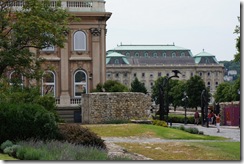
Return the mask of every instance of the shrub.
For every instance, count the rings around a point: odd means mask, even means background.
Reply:
[[[167,123],[165,121],[157,120],[153,120],[152,124],[155,125],[159,126],[168,127]]]
[[[6,154],[7,154],[13,157],[16,157],[16,154],[17,150],[21,147],[18,145],[13,145],[13,146],[5,148],[3,152]]]
[[[60,140],[64,140],[69,142],[69,143],[85,145],[86,146],[94,146],[99,148],[106,149],[106,145],[104,144],[104,140],[103,140],[96,134],[90,131],[89,129],[76,124],[61,124],[58,126],[60,135],[59,138]]]
[[[30,138],[37,138],[45,140],[45,139],[56,138],[58,130],[57,123],[56,125],[55,117],[53,113],[46,110],[42,106],[35,104],[2,104],[4,103],[0,104],[1,109],[0,112],[0,142],[6,141],[7,139],[12,141],[19,140],[24,140]]]
[[[10,140],[6,140],[6,141],[2,143],[0,147],[2,151],[6,148],[9,147],[13,146],[13,144]]]

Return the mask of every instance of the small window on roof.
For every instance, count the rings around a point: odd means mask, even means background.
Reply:
[[[119,59],[115,59],[115,63],[114,61],[115,64],[119,64]]]
[[[164,57],[166,57],[166,52],[163,52],[162,55]]]
[[[137,51],[135,54],[135,57],[139,57],[139,53]]]

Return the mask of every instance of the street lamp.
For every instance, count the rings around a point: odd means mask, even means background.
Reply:
[[[186,92],[184,90],[184,94],[183,92],[184,96],[182,100],[183,101],[184,101],[185,117],[184,124],[187,124],[186,113],[186,109],[188,97]]]
[[[201,111],[202,121],[202,125],[203,127],[206,122],[206,126],[209,127],[208,120],[208,96],[206,90],[203,90],[201,94]]]
[[[159,108],[160,120],[164,120],[164,117],[166,111],[166,113],[167,117],[169,112],[168,95],[168,83],[170,79],[174,77],[179,78],[178,74],[181,74],[180,71],[176,70],[172,70],[173,73],[174,71],[174,75],[173,75],[169,77],[165,77],[162,84],[159,85],[159,106],[160,104]],[[165,91],[166,88],[166,93]],[[167,120],[168,122],[168,117]]]

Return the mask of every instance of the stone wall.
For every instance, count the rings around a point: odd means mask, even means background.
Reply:
[[[81,105],[82,113],[81,112],[82,119],[82,123],[86,124],[90,124],[103,123],[107,121],[120,120],[128,120],[138,118],[138,119],[148,117],[148,112],[152,103],[151,101],[151,97],[147,95],[142,93],[128,92],[123,92],[111,93],[104,92],[100,93],[94,93],[86,94],[82,95],[82,101]]]

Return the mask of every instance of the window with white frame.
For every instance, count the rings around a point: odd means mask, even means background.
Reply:
[[[74,75],[74,97],[80,97],[81,95],[82,94],[87,93],[87,75],[83,70],[79,70],[75,72]]]
[[[52,71],[47,71],[43,74],[42,81],[42,95],[46,95],[49,94],[55,97],[55,73]]]
[[[16,72],[17,71],[12,71],[10,74],[9,78],[10,80],[10,85],[17,85],[23,87],[23,75]]]
[[[87,44],[87,40],[86,35],[83,31],[78,31],[74,33],[74,39],[73,37],[74,41],[74,51],[86,51]]]

